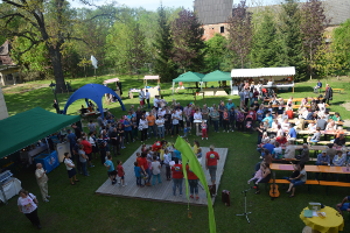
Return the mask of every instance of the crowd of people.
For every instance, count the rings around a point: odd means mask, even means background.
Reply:
[[[65,153],[64,163],[67,171],[70,183],[74,185],[78,182],[77,173],[89,177],[89,169],[94,167],[93,160],[99,158],[101,165],[105,166],[112,186],[118,184],[126,186],[123,162],[118,160],[114,166],[113,157],[117,157],[127,145],[138,141],[143,144],[141,151],[137,152],[134,164],[134,174],[137,187],[152,186],[162,183],[161,174],[161,167],[165,166],[166,181],[173,180],[173,195],[182,195],[182,185],[184,177],[181,166],[186,166],[190,188],[190,197],[198,200],[198,178],[188,165],[181,164],[181,154],[173,145],[165,140],[165,136],[173,137],[180,135],[186,137],[194,131],[196,122],[200,122],[202,140],[208,140],[208,133],[232,133],[236,131],[257,131],[258,137],[257,143],[261,161],[256,165],[255,174],[248,182],[254,181],[257,194],[260,193],[259,184],[269,182],[271,178],[271,171],[270,166],[273,161],[283,158],[298,161],[295,165],[293,173],[290,177],[285,178],[291,182],[287,191],[294,198],[296,187],[306,182],[307,176],[304,165],[309,162],[309,144],[320,141],[322,130],[332,130],[336,132],[334,140],[329,144],[327,149],[317,156],[317,165],[340,166],[350,162],[347,158],[349,154],[345,146],[344,130],[336,124],[342,120],[339,112],[331,117],[326,105],[327,99],[322,96],[312,99],[305,98],[301,101],[300,108],[293,113],[293,97],[285,101],[276,95],[246,82],[239,88],[240,103],[237,107],[230,98],[227,102],[221,101],[217,104],[198,106],[192,103],[183,106],[174,100],[169,104],[158,96],[154,98],[151,107],[149,93],[142,90],[139,95],[140,101],[140,106],[136,107],[132,105],[126,114],[118,118],[108,111],[104,117],[99,116],[96,123],[91,121],[87,124],[88,132],[86,133],[75,124],[67,132],[67,139],[70,143],[70,153]],[[35,196],[24,190],[20,194],[20,198],[18,202],[22,212],[36,225],[41,228],[40,222],[35,211]],[[210,150],[205,156],[205,168],[209,170],[211,186],[216,188],[216,172],[219,155],[211,145]],[[307,128],[313,135],[309,137],[298,155],[295,152],[294,144],[299,131],[304,129],[305,121],[315,120],[315,123],[309,123]],[[45,171],[38,165],[36,175],[43,197],[43,201],[48,202],[47,177]],[[194,141],[193,150],[198,159],[202,159],[202,150],[198,141]],[[32,207],[29,211],[21,207],[28,202]],[[152,144],[150,148],[145,143]]]

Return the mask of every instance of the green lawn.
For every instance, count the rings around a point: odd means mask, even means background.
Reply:
[[[78,177],[82,181],[73,187],[69,184],[63,164],[49,174],[49,190],[51,197],[50,203],[40,203],[39,212],[43,227],[42,232],[190,232],[208,232],[208,226],[207,207],[191,206],[192,219],[187,218],[187,206],[183,205],[105,196],[100,196],[93,194],[106,179],[106,169],[96,161],[97,167],[90,169],[90,177]],[[298,188],[295,198],[290,199],[280,185],[281,196],[272,201],[262,185],[262,193],[258,196],[252,191],[248,191],[248,210],[253,212],[250,216],[251,224],[247,223],[244,217],[236,217],[235,215],[244,211],[244,201],[242,191],[250,187],[246,182],[252,175],[254,166],[259,159],[259,154],[255,151],[257,134],[246,134],[239,132],[214,134],[210,131],[209,136],[209,141],[203,141],[202,146],[213,144],[217,147],[228,147],[229,151],[225,166],[225,170],[219,188],[219,194],[224,188],[231,191],[231,207],[224,206],[219,195],[214,206],[218,232],[300,233],[305,224],[298,218],[301,211],[309,201],[316,201],[334,207],[344,196],[349,194],[346,188],[330,188],[328,196],[325,187],[312,186],[309,193],[306,186]],[[20,94],[8,94],[7,88],[3,88],[8,109],[11,115],[39,106],[50,111],[55,111],[51,106],[53,97],[51,90],[47,87]],[[17,209],[16,204],[17,198],[12,198],[7,205],[0,204],[0,232],[37,232]],[[37,195],[41,201],[40,193],[34,178],[34,167],[24,168],[16,175],[22,182],[22,186]],[[286,93],[280,95],[287,98],[291,95],[295,97],[316,96],[312,92],[312,88],[317,81],[297,83],[294,94]],[[339,111],[345,119],[350,119],[350,114],[340,105],[350,98],[350,94],[348,90],[343,94],[334,94],[334,99],[331,107],[332,111]],[[193,96],[185,93],[171,96],[169,89],[171,84],[162,84],[162,88],[165,92],[165,97],[169,102],[174,98],[184,104],[193,101]],[[73,88],[77,88],[87,83],[100,83],[109,76],[94,78],[72,80]],[[142,81],[131,77],[122,77],[124,90],[134,87],[142,87]],[[120,159],[125,161],[141,143],[133,143],[123,150]],[[201,97],[197,100],[198,105],[218,103],[220,99],[229,99],[225,97],[207,98],[203,101]],[[350,90],[348,81],[328,80],[332,86]],[[109,106],[112,112],[118,116],[122,115],[119,104],[115,103]],[[138,104],[137,97],[131,100],[124,97],[123,101],[127,108],[134,104]],[[75,113],[83,101],[76,101],[69,109],[70,114]],[[62,108],[69,95],[60,93],[58,97]],[[345,225],[344,232],[350,232],[349,221],[349,216],[345,214]],[[277,173],[278,178],[289,174]],[[40,81],[35,83],[42,85],[49,82]],[[238,97],[234,96],[234,101],[238,104]],[[192,135],[189,139],[192,141],[196,138]],[[322,80],[325,85],[326,80]]]

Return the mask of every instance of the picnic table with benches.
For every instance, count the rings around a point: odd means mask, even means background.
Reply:
[[[345,174],[349,175],[350,171],[348,167],[329,166],[319,165],[305,165],[305,168],[306,172],[311,173],[320,173],[341,174]],[[294,169],[293,165],[291,164],[283,164],[271,163],[270,168],[273,172],[273,178],[268,182],[271,183],[276,183],[285,184],[290,183],[288,180],[284,179],[276,179],[276,176],[275,171],[293,171]],[[344,182],[334,181],[330,181],[314,180],[308,179],[305,184],[310,185],[315,185],[339,187],[350,187],[350,183]],[[328,188],[327,191],[328,193]]]

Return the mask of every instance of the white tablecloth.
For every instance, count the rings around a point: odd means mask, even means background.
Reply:
[[[3,184],[2,187],[6,196],[7,201],[8,200],[16,195],[18,195],[19,191],[22,189],[21,186],[21,181],[16,178],[11,177],[8,181]],[[5,202],[5,200],[2,191],[0,191],[0,198],[1,202]]]

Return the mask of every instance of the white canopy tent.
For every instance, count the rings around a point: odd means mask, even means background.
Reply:
[[[291,66],[293,67],[274,67],[264,68],[242,69],[232,69],[231,72],[231,77],[236,79],[247,78],[259,78],[270,77],[274,79],[275,80],[273,85],[262,85],[265,87],[271,87],[279,89],[285,89],[292,88],[294,93],[294,85],[293,76],[295,75],[296,71],[295,72],[295,67]]]
[[[280,76],[280,77],[293,76],[295,75],[295,67],[271,67],[267,68],[263,68],[243,69],[232,69],[231,72],[231,77],[234,78],[262,77],[266,77],[273,76],[273,77]]]

